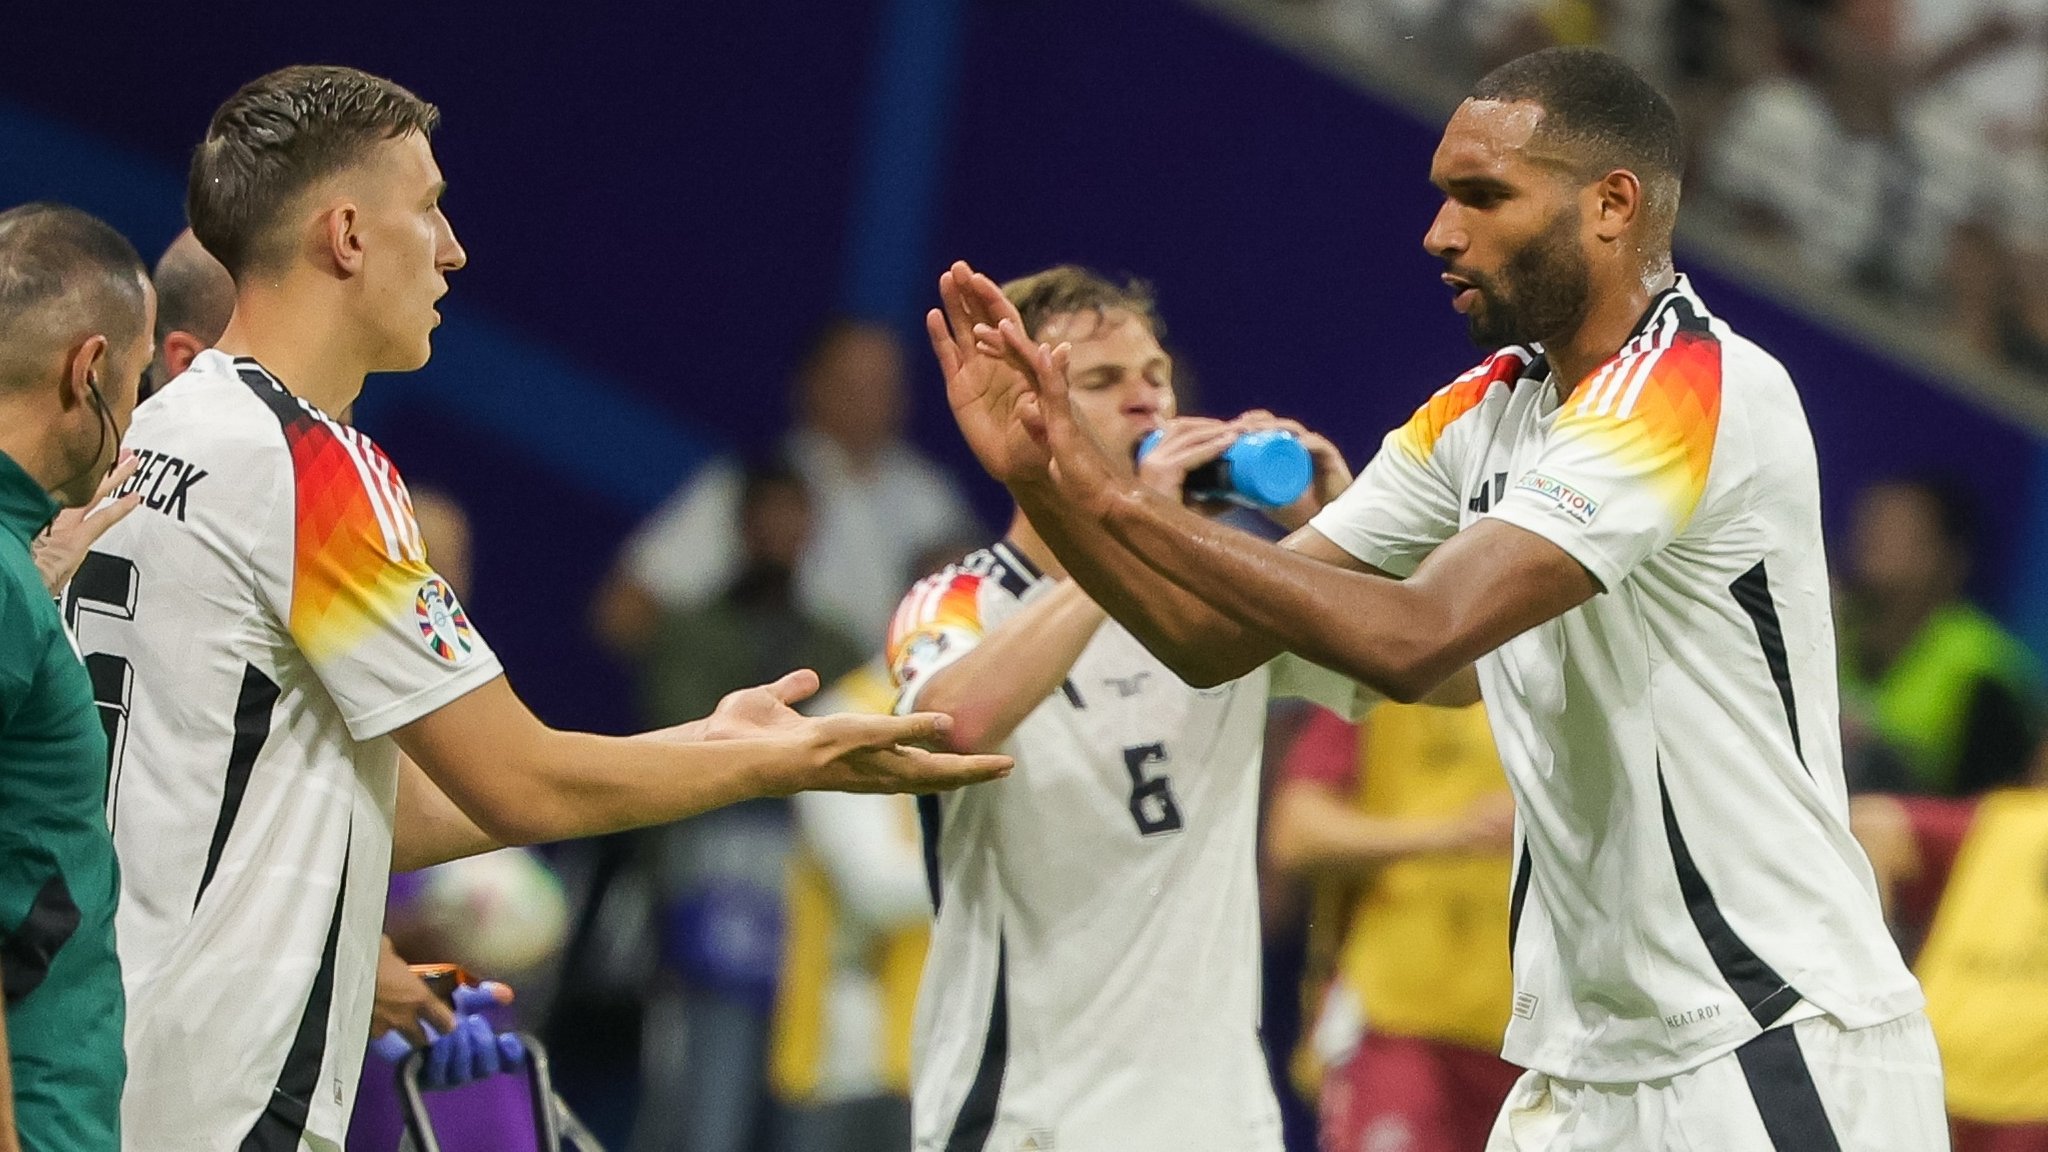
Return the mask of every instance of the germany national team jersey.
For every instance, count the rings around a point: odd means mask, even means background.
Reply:
[[[937,918],[917,1006],[913,1045],[913,1118],[918,1152],[1068,1149],[1074,1152],[1278,1152],[1279,1118],[1259,1039],[1260,958],[1255,855],[1261,750],[1269,695],[1302,695],[1349,714],[1355,686],[1292,658],[1207,690],[1187,686],[1114,621],[1098,629],[1058,691],[1027,716],[1001,748],[1018,762],[1010,778],[919,799]],[[920,583],[905,599],[890,629],[889,656],[905,712],[937,675],[1053,585],[1005,542]]]
[[[340,1148],[366,1043],[388,869],[396,786],[396,749],[388,734],[501,674],[499,665],[446,584],[429,568],[402,479],[369,439],[295,398],[256,362],[210,351],[138,411],[127,441],[143,462],[125,489],[143,494],[143,506],[102,538],[68,593],[112,743],[109,815],[123,868],[117,932],[129,1003],[123,1145],[137,1152]]]
[[[1515,997],[1504,1053],[1509,1060],[1562,1079],[1627,1083],[1673,1075],[1726,1053],[1772,1026],[1824,1011],[1851,1029],[1886,1022],[1918,1009],[1922,998],[1884,925],[1870,866],[1848,830],[1838,731],[1836,664],[1814,450],[1798,394],[1781,364],[1713,316],[1683,278],[1656,298],[1630,343],[1562,398],[1540,349],[1506,348],[1435,395],[1386,444],[1353,486],[1313,521],[1313,528],[1362,561],[1402,577],[1458,530],[1489,516],[1547,539],[1581,563],[1603,590],[1586,604],[1512,639],[1477,665],[1497,744],[1517,800],[1521,843],[1513,897]]]

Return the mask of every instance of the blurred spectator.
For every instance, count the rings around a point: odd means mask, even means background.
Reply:
[[[1911,479],[1875,485],[1861,495],[1854,513],[1848,550],[1849,573],[1839,603],[1845,748],[1855,749],[1865,732],[1903,762],[1904,779],[1888,779],[1851,758],[1852,790],[1892,787],[1943,795],[1969,795],[2019,778],[2040,731],[2041,678],[2038,666],[2025,647],[1962,595],[1974,558],[1977,511],[1961,486],[1937,479]]]
[[[201,245],[189,228],[181,232],[160,257],[152,274],[160,302],[155,325],[155,349],[144,398],[183,373],[197,354],[216,344],[233,314],[235,289],[229,272]]]
[[[766,1067],[770,1014],[780,961],[784,872],[791,846],[787,804],[759,799],[717,810],[648,835],[664,969],[643,1027],[644,1095],[634,1139],[637,1148],[746,1152],[765,1138],[768,1103]],[[813,492],[797,469],[770,464],[745,471],[739,499],[741,561],[723,592],[705,603],[659,611],[639,650],[642,719],[657,726],[705,714],[725,693],[809,666],[828,684],[860,664],[865,654],[834,619],[823,618],[798,596],[799,573],[814,559]]]
[[[1509,964],[1512,804],[1483,708],[1381,705],[1357,728],[1324,711],[1314,716],[1287,755],[1284,779],[1269,817],[1267,853],[1277,868],[1322,879],[1316,922],[1344,928],[1300,1080],[1320,1078],[1322,1152],[1476,1152],[1521,1071],[1498,1058],[1510,1006],[1512,982]]]
[[[1861,62],[1864,68],[1902,78],[1901,124],[1916,152],[1925,181],[1921,230],[1941,272],[1939,286],[1959,334],[1980,352],[1995,358],[2023,346],[2048,349],[2048,147],[2048,0],[1841,0],[1846,21],[1877,25],[1894,44],[1887,60]]]
[[[1744,210],[1748,225],[1767,236],[1787,238],[1803,263],[1825,275],[1878,288],[1897,284],[1906,255],[1901,247],[1917,196],[1910,150],[1900,133],[1895,80],[1871,62],[1893,58],[1886,22],[1869,17],[1868,9],[1893,0],[1831,0],[1832,22],[1809,25],[1800,18],[1813,14],[1815,5],[1738,0],[1726,6],[1729,33],[1755,45],[1742,64],[1721,78],[1736,83],[1748,81],[1716,125],[1703,153],[1704,185]]]
[[[826,684],[860,664],[865,652],[836,617],[825,616],[800,597],[801,572],[814,562],[819,545],[815,530],[819,493],[796,469],[779,463],[752,467],[742,476],[738,513],[741,562],[721,594],[686,608],[669,608],[657,613],[639,651],[639,702],[643,723],[667,726],[707,714],[724,694],[747,685],[770,682],[794,668],[813,667]]]
[[[784,453],[811,488],[815,521],[814,541],[797,574],[797,594],[809,609],[871,648],[879,644],[896,598],[911,580],[910,560],[933,543],[969,533],[972,520],[948,476],[901,440],[905,395],[903,352],[895,335],[882,327],[838,321],[823,330],[795,381],[799,423],[784,443]],[[737,466],[723,462],[709,466],[683,486],[628,541],[595,609],[598,636],[616,652],[635,652],[658,614],[699,605],[727,585],[743,564],[736,516],[744,481]]]
[[[1915,963],[1942,1055],[1955,1152],[2048,1152],[2048,966],[2048,791],[2042,788],[2048,756],[2037,752],[2028,787],[1995,791],[1978,801],[1870,795],[1852,799],[1852,827],[1870,857],[1895,921],[1911,927],[1933,921]]]
[[[1423,86],[1461,87],[1495,63],[1549,44],[1597,43],[1621,55],[1672,93],[1692,147],[1687,189],[1731,208],[1741,227],[1767,240],[1781,240],[1824,292],[1845,284],[1928,317],[1980,357],[2048,371],[2048,0],[1319,0],[1332,33]]]
[[[769,1075],[779,1106],[775,1152],[900,1152],[911,1144],[909,1065],[913,1008],[930,935],[931,897],[921,852],[916,809],[908,797],[818,792],[792,797],[798,842],[788,873],[787,925],[774,1021]],[[877,658],[848,674],[820,696],[809,710],[820,714],[843,711],[890,712],[896,692],[885,665]]]

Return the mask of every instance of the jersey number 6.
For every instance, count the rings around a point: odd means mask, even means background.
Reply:
[[[1128,807],[1141,835],[1152,836],[1181,831],[1183,819],[1172,792],[1170,778],[1164,774],[1148,777],[1145,771],[1148,765],[1166,763],[1167,757],[1162,743],[1153,743],[1124,748],[1124,762],[1132,784]]]

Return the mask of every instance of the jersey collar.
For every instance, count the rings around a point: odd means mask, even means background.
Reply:
[[[1674,311],[1680,312],[1680,321],[1698,324],[1711,319],[1711,315],[1690,284],[1689,277],[1682,273],[1677,273],[1672,284],[1654,297],[1624,343],[1624,349],[1654,327]]]
[[[1015,543],[1011,538],[1005,537],[996,543],[991,550],[1008,567],[1017,573],[1022,579],[1027,588],[1037,583],[1044,578],[1044,574]]]
[[[1681,309],[1681,318],[1694,324],[1702,324],[1711,319],[1712,315],[1692,287],[1688,275],[1677,273],[1671,286],[1655,295],[1625,340],[1619,355],[1673,311]],[[1547,355],[1541,342],[1527,345],[1536,356],[1523,374],[1524,379],[1536,374],[1539,368],[1547,369]]]
[[[27,544],[44,531],[58,513],[59,505],[8,455],[0,452],[0,525]]]

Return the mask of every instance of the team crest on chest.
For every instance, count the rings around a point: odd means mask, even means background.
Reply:
[[[475,648],[474,631],[453,591],[438,575],[423,582],[415,598],[415,610],[419,628],[424,642],[439,658],[451,664],[462,664]]]

